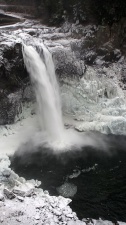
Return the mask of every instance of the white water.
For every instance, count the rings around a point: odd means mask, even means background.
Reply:
[[[41,46],[43,50],[44,60],[45,58],[45,63],[47,71],[51,84],[53,88],[55,99],[55,104],[59,115],[60,115],[62,121],[61,101],[60,98],[59,90],[59,86],[57,81],[55,72],[55,68],[52,57],[51,53],[50,53],[43,43],[41,43],[40,48]]]
[[[102,144],[101,141],[91,137],[85,134],[81,134],[76,131],[72,129],[65,130],[63,124],[62,119],[61,104],[60,100],[59,89],[55,74],[55,70],[51,54],[46,47],[39,43],[39,50],[42,54],[42,48],[45,59],[43,63],[42,59],[33,47],[24,45],[23,49],[24,61],[28,71],[30,75],[33,86],[35,92],[38,105],[38,113],[37,117],[31,115],[31,109],[27,116],[27,110],[23,111],[23,115],[24,119],[11,126],[8,125],[7,129],[1,127],[0,134],[1,134],[0,141],[0,149],[2,149],[1,154],[5,153],[12,154],[17,150],[25,143],[29,141],[31,142],[34,150],[39,146],[43,146],[45,144],[53,150],[59,150],[61,151],[74,149],[73,148],[75,145],[78,150],[82,146],[87,145],[94,146],[98,146]],[[28,109],[29,112],[29,106]],[[23,149],[23,147],[20,148]]]
[[[55,74],[54,66],[51,55],[47,48],[43,45],[42,47],[44,58],[45,59],[42,59],[35,49],[31,46],[29,46],[23,45],[23,52],[24,62],[26,66],[28,72],[29,72],[36,96],[38,107],[38,113],[41,131],[46,133],[46,135],[50,137],[49,138],[54,140],[56,139],[60,139],[63,133],[64,129],[62,118],[61,107],[59,95],[58,85]]]
[[[106,147],[102,139],[91,135],[81,134],[72,129],[66,130],[64,128],[62,117],[60,97],[58,84],[56,78],[54,65],[51,54],[48,50],[44,45],[40,43],[38,48],[38,52],[31,46],[23,45],[23,56],[25,65],[30,75],[31,81],[32,82],[36,97],[38,106],[38,117],[40,128],[40,132],[35,134],[31,139],[32,145],[35,149],[39,146],[45,143],[54,150],[71,150],[76,146],[77,149],[85,145],[97,147],[102,146],[101,150],[102,149],[106,150]]]

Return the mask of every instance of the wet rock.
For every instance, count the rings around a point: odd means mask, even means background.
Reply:
[[[17,199],[21,202],[25,201],[24,200],[24,198],[20,196],[17,196]]]
[[[40,216],[41,215],[37,214],[34,216],[35,220],[40,220]]]
[[[4,220],[1,216],[0,221],[2,224],[4,221]]]
[[[28,31],[28,35],[29,33],[32,37],[33,36],[36,34],[36,30],[32,29]]]
[[[25,196],[25,192],[21,190],[19,190],[15,188],[14,187],[13,192],[14,194],[20,196],[20,197],[24,197]]]
[[[1,42],[0,49],[1,55],[3,58],[3,59],[0,63],[1,72],[0,73],[0,77],[3,81],[3,82],[0,86],[3,89],[7,87],[12,91],[13,90],[15,90],[23,85],[24,79],[28,78],[27,77],[27,72],[24,66],[22,54],[22,47],[20,43],[16,43],[12,42],[8,45],[4,43]]]
[[[116,62],[120,59],[122,55],[120,50],[118,49],[114,49],[114,47],[109,43],[104,44],[102,47],[101,47],[96,50],[98,57],[99,55],[102,59],[103,60],[106,62],[113,63],[111,62]]]
[[[125,60],[122,67],[121,72],[121,82],[124,84],[122,86],[125,91],[126,89],[126,60]]]
[[[1,56],[0,61],[0,77],[1,81],[0,88],[0,125],[9,124],[13,123],[17,114],[21,112],[21,105],[23,97],[23,92],[25,88],[25,84],[27,83],[27,73],[25,68],[24,67],[23,59],[22,54],[22,48],[21,44],[11,40],[8,43],[8,39],[6,40],[7,36],[2,43],[2,41],[1,40],[0,48],[0,52]]]
[[[69,77],[82,77],[84,73],[85,69],[85,67],[84,62],[81,61],[77,59],[74,53],[71,49],[65,49],[58,47],[56,47],[53,52],[53,57],[55,64],[56,70],[56,74],[60,77],[64,77],[62,78]]]
[[[36,209],[40,209],[45,207],[46,205],[45,201],[42,200],[40,201],[36,204]]]
[[[14,193],[7,189],[3,189],[5,190],[3,191],[5,196],[9,199],[11,200],[15,198],[16,197]]]
[[[75,195],[77,191],[77,188],[74,184],[70,183],[66,183],[68,182],[65,183],[59,187],[57,189],[58,193],[63,196],[66,197],[71,197],[71,198]]]
[[[94,64],[94,62],[97,56],[96,52],[92,51],[89,52],[88,51],[86,55],[85,53],[84,59],[86,63],[86,64],[90,65]]]
[[[12,213],[11,214],[12,217],[17,217],[25,215],[24,214],[24,212],[20,210],[17,210]],[[17,203],[18,205],[20,204],[18,203]]]
[[[0,125],[2,125],[14,123],[15,117],[18,113],[20,110],[20,106],[21,102],[19,101],[20,102],[16,101],[19,99],[19,95],[17,100],[16,96],[13,102],[10,102],[12,101],[8,98],[10,97],[2,98],[4,99],[0,100]]]
[[[114,62],[118,61],[121,57],[121,53],[120,50],[116,49],[117,50],[108,51],[104,57],[103,56],[103,60],[110,62]]]
[[[21,222],[21,219],[19,218],[16,219],[17,222]]]
[[[53,213],[58,216],[59,216],[63,213],[62,212],[56,209],[53,209]]]
[[[28,102],[34,101],[33,102],[35,101],[35,95],[33,91],[32,86],[28,84],[28,86],[27,84],[23,91],[22,96],[23,94],[23,101]]]
[[[70,222],[69,220],[67,224],[70,225],[86,225],[86,223],[78,220],[79,221],[75,221],[71,220]]]
[[[3,195],[0,193],[0,201],[4,202],[4,200],[5,200]]]
[[[120,50],[119,40],[118,40],[116,32],[116,29],[113,30],[113,38],[111,38],[110,31],[108,26],[98,26],[92,25],[84,26],[78,25],[80,26],[73,26],[71,31],[73,36],[78,39],[73,40],[71,44],[71,48],[78,58],[79,59],[84,60],[87,65],[99,64],[97,62],[99,58],[103,61],[102,64],[107,65],[111,63],[116,62],[121,58],[122,54]],[[116,41],[114,40],[117,39]]]
[[[33,189],[31,189],[25,193],[25,195],[26,197],[30,197],[35,194]]]

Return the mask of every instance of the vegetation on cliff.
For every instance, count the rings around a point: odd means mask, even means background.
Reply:
[[[69,1],[63,0],[36,0],[35,2],[39,13],[41,16],[42,12],[41,9],[45,6],[49,19],[51,23],[59,23],[63,21],[66,19],[71,20],[75,22],[77,21],[81,23],[94,22],[96,22],[100,24],[107,24],[111,26],[112,26],[112,24],[119,21],[124,17],[126,17],[126,1],[122,0],[118,1],[119,0],[107,0],[103,1],[99,0],[67,0]]]
[[[119,22],[122,18],[126,17],[126,1],[122,0],[118,1],[119,0],[107,0],[103,1],[99,0],[66,0],[26,0],[28,1],[22,0],[0,0],[0,3],[10,4],[21,5],[31,5],[36,7],[36,15],[42,17],[43,17],[44,14],[48,20],[51,24],[59,24],[65,20],[67,19],[68,20],[73,22],[77,22],[85,24],[86,23],[94,23],[94,22],[99,24],[112,26],[114,22]]]

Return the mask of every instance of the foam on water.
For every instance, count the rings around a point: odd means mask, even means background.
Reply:
[[[55,153],[58,151],[69,151],[73,149],[78,149],[79,151],[82,147],[83,146],[90,146],[98,148],[104,150],[106,150],[106,146],[103,140],[104,139],[99,138],[96,135],[84,134],[83,135],[73,130],[69,129],[70,130],[64,130],[64,132],[62,134],[62,138],[52,139],[47,136],[46,133],[42,132],[36,132],[30,141],[31,141],[33,148],[37,150],[39,146],[45,146],[52,149]],[[102,145],[102,149],[101,147]]]

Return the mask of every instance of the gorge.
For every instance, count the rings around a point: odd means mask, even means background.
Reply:
[[[44,199],[50,199],[47,207],[52,217],[45,219],[31,219],[34,225],[36,220],[39,224],[53,223],[58,224],[106,224],[106,220],[111,220],[110,224],[116,223],[120,221],[126,222],[125,211],[125,189],[126,185],[125,181],[125,160],[126,154],[125,149],[126,137],[125,139],[126,127],[125,76],[125,48],[121,49],[117,43],[115,35],[117,26],[113,25],[110,38],[108,27],[90,23],[83,25],[66,20],[63,24],[58,27],[43,25],[39,19],[29,17],[27,16],[27,20],[23,14],[23,20],[15,24],[0,27],[1,31],[0,56],[1,79],[0,92],[0,141],[1,173],[0,177],[4,186],[1,186],[1,193],[5,192],[7,186],[13,194],[16,185],[16,190],[20,186],[26,183],[30,179],[40,180],[42,183],[40,187],[42,188],[39,194],[35,188],[30,202],[34,197],[34,193],[40,201],[42,195]],[[59,197],[53,197],[61,195],[68,198],[72,198],[70,205],[80,219],[78,219],[68,206],[66,215],[64,209],[57,205],[58,214],[48,207],[52,202],[60,201]],[[7,181],[8,173],[15,176],[14,180]],[[68,204],[70,200],[62,198],[63,204]],[[7,223],[9,216],[4,219],[2,223]],[[27,220],[23,221],[21,218],[21,224],[26,224]],[[22,199],[26,204],[27,195]],[[14,175],[13,169],[20,177]],[[8,166],[11,162],[12,171]],[[7,158],[6,154],[10,155],[10,160]],[[42,190],[48,190],[50,195],[46,191],[42,193]],[[37,185],[34,180],[32,186]],[[19,189],[16,198],[19,197]],[[2,204],[2,210],[6,209]],[[30,73],[31,83],[28,74]],[[22,175],[26,180],[22,180]],[[88,221],[87,217],[92,219]],[[126,26],[123,24],[122,29]],[[54,222],[53,216],[56,217]],[[100,216],[102,220],[98,220]]]

